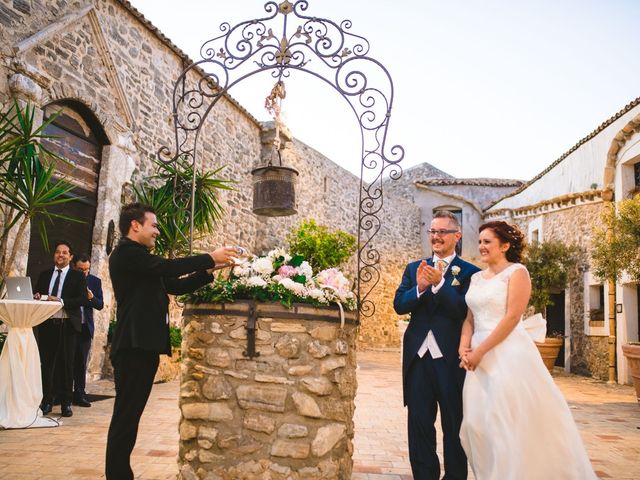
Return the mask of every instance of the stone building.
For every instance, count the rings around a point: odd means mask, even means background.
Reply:
[[[609,310],[610,293],[607,283],[593,276],[590,264],[589,251],[595,228],[602,228],[602,215],[608,203],[629,198],[640,190],[640,98],[638,98],[594,130],[533,179],[515,191],[491,205],[484,213],[485,220],[502,219],[518,223],[531,241],[560,240],[565,243],[578,245],[582,253],[579,259],[579,274],[572,275],[569,286],[562,292],[556,292],[553,298],[556,304],[548,319],[549,325],[565,334],[564,356],[559,360],[567,370],[607,380],[609,363],[608,342],[614,339],[617,352],[617,382],[630,383],[630,374],[621,350],[621,344],[639,339],[639,286],[624,275],[615,286],[615,334],[610,333],[610,321],[606,314]]]
[[[482,222],[484,210],[497,200],[523,185],[521,180],[481,178],[456,178],[426,163],[405,170],[401,179],[386,182],[385,187],[387,192],[400,197],[418,206],[421,212],[421,240],[422,256],[427,258],[431,253],[429,238],[425,231],[429,229],[433,213],[438,210],[447,210],[456,214],[461,224],[463,234],[457,252],[469,261],[478,263],[478,228]]]
[[[107,267],[107,259],[122,202],[130,196],[129,186],[152,173],[157,150],[173,138],[171,107],[173,86],[182,69],[193,62],[125,0],[98,0],[86,2],[60,0],[14,1],[0,3],[0,104],[6,108],[14,97],[37,106],[38,122],[57,111],[63,110],[52,126],[58,138],[50,146],[72,161],[72,168],[60,167],[71,178],[83,200],[64,212],[85,220],[82,224],[55,223],[49,230],[52,240],[64,235],[75,244],[75,250],[91,253],[93,273],[104,279],[105,309],[96,313],[96,332],[88,371],[96,377],[102,368],[108,323],[116,313]],[[306,218],[357,234],[359,179],[314,149],[294,139],[284,137],[283,162],[299,171],[298,215],[282,218],[259,218],[252,213],[251,169],[262,166],[272,128],[257,121],[228,94],[219,102],[202,131],[199,159],[206,169],[225,165],[222,176],[236,181],[235,189],[221,194],[220,200],[227,213],[214,236],[203,241],[201,247],[225,244],[241,244],[257,254],[284,243],[285,235]],[[419,208],[401,198],[385,198],[382,227],[374,245],[380,254],[380,279],[370,298],[377,304],[374,317],[364,317],[358,335],[361,345],[390,346],[399,344],[391,298],[407,260],[420,257]],[[23,237],[14,273],[34,275],[51,264],[51,255],[41,247],[33,230],[27,239]],[[195,83],[203,72],[193,71],[188,81]]]

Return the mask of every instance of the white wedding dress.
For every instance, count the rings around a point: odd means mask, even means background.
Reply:
[[[596,478],[568,405],[547,370],[533,341],[520,322],[507,338],[487,353],[473,372],[467,372],[463,392],[463,420],[460,433],[461,442],[477,480],[587,480]],[[465,299],[474,316],[473,348],[482,342],[497,325],[506,312],[507,293],[510,275],[524,265],[512,264],[494,277],[486,279],[484,271],[474,274]]]

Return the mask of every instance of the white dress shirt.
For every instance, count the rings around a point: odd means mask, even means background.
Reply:
[[[59,298],[61,303],[64,305],[64,301],[62,299],[61,294],[66,276],[71,266],[67,265],[67,266],[61,269],[60,278],[57,292],[52,292],[53,287],[58,274],[57,272],[58,268],[54,266],[53,272],[48,289],[50,295],[55,296]],[[65,318],[66,314],[63,309],[61,309],[49,318]]]
[[[428,351],[434,360],[443,356],[434,335],[430,329],[426,337],[423,342],[417,353],[421,359]],[[445,282],[445,274],[456,255],[455,253],[445,258],[441,258],[436,255],[433,258],[433,265],[437,265],[438,260],[446,261],[444,270],[442,272],[442,279],[438,284],[431,287],[433,294],[437,294],[439,290]],[[424,293],[417,290],[418,296],[419,297]]]

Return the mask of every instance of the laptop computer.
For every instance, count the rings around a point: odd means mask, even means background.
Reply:
[[[7,298],[10,300],[33,300],[33,295],[31,281],[29,277],[6,277]]]

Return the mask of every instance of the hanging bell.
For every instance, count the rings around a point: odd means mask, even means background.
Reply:
[[[278,156],[280,160],[280,166],[273,166],[270,162],[267,166],[254,169],[251,172],[253,179],[253,214],[270,217],[287,216],[297,214],[297,208],[295,191],[298,175],[298,171],[292,168],[282,166],[282,162],[279,149]]]

